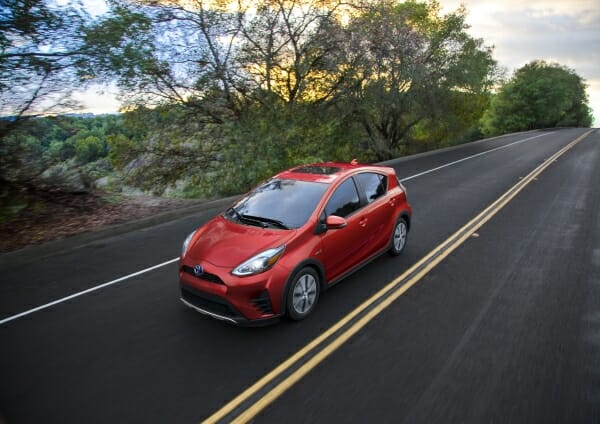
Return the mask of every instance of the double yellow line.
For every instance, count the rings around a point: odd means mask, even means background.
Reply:
[[[494,216],[532,181],[561,156],[594,131],[589,131],[573,141],[549,158],[470,221],[401,275],[392,281],[323,333],[205,420],[204,423],[217,423],[222,422],[247,423],[324,360],[421,279]]]

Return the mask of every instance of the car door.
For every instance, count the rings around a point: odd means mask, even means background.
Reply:
[[[354,176],[360,192],[364,195],[364,201],[366,204],[361,212],[363,216],[363,221],[367,239],[365,243],[365,256],[368,257],[385,248],[389,242],[394,218],[394,203],[389,201],[387,194],[387,189],[388,185],[387,176],[373,172],[365,172]]]
[[[347,225],[343,228],[328,230],[321,235],[323,250],[323,263],[327,281],[332,281],[342,276],[349,270],[358,264],[365,257],[364,250],[367,239],[361,212],[361,201],[357,187],[353,178],[349,177],[335,190],[328,201],[322,214],[322,220],[331,215],[336,215],[346,219]]]

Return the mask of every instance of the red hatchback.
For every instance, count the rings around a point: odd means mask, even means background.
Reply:
[[[411,210],[406,197],[406,192],[392,168],[351,163],[320,163],[301,166],[279,173],[238,200],[228,209],[189,235],[184,242],[179,265],[179,274],[182,303],[202,313],[237,324],[262,324],[284,315],[294,320],[303,319],[314,310],[321,292],[386,251],[395,256],[404,250],[410,225]]]

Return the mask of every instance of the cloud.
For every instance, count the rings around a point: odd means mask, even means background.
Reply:
[[[98,85],[94,85],[82,91],[77,91],[73,93],[73,98],[77,101],[82,104],[83,108],[77,112],[91,112],[96,114],[109,113],[113,113],[118,111],[120,107],[120,103],[117,99],[118,95],[118,89],[114,83],[108,86]]]
[[[596,0],[527,0],[506,0],[501,2],[486,0],[442,0],[441,4],[445,13],[456,10],[463,2],[468,10],[467,21],[471,26],[470,32],[473,36],[484,39],[486,45],[495,45],[494,56],[501,66],[505,67],[511,72],[534,60],[545,60],[559,63],[572,69],[587,81],[590,102],[595,114],[595,125],[600,125],[600,47],[600,3]]]

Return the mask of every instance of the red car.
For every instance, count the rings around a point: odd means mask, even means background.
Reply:
[[[179,274],[182,302],[193,309],[216,318],[238,324],[262,324],[285,315],[293,320],[302,320],[314,310],[321,292],[387,251],[394,256],[403,252],[410,227],[411,209],[407,201],[406,192],[392,168],[361,164],[353,163],[321,163],[301,166],[279,173],[238,200],[228,209],[189,235],[184,242],[179,264]]]

